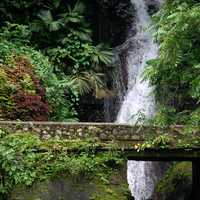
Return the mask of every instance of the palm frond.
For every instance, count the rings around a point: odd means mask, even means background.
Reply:
[[[85,6],[83,2],[79,1],[77,1],[73,9],[73,12],[80,13],[78,14],[83,14],[85,10]]]
[[[42,21],[43,23],[49,25],[51,22],[52,24],[53,19],[52,15],[50,11],[51,10],[44,10],[40,11],[40,13],[38,15],[38,16]]]
[[[71,76],[70,80],[70,84],[72,88],[76,90],[81,96],[88,93],[92,90],[91,86],[86,77],[82,76],[82,74],[79,74]]]
[[[55,8],[58,8],[60,6],[61,0],[52,0],[52,3]]]
[[[99,46],[96,46],[94,53],[92,57],[93,62],[97,64],[98,64],[102,63],[106,65],[111,64],[113,55],[113,51],[112,53],[111,49],[105,47],[101,44],[97,45]]]
[[[57,31],[61,28],[62,24],[59,20],[55,21],[52,21],[49,25],[49,30],[50,32]]]

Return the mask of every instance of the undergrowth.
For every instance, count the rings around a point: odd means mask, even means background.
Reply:
[[[112,150],[105,152],[96,151],[102,144],[96,141],[90,139],[85,141],[77,140],[67,141],[69,140],[58,140],[52,139],[46,140],[42,140],[36,135],[29,133],[19,133],[11,134],[6,131],[2,130],[0,132],[1,139],[0,140],[0,170],[1,174],[0,179],[0,199],[6,199],[8,194],[10,193],[15,186],[20,185],[32,186],[36,182],[44,180],[64,173],[70,176],[76,177],[84,175],[90,179],[97,178],[104,183],[108,184],[111,173],[114,168],[122,166],[124,160],[119,152],[111,148]]]

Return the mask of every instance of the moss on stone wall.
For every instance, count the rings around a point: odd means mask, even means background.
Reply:
[[[157,190],[159,198],[157,199],[162,200],[189,200],[190,198],[191,191],[192,187],[192,166],[190,162],[179,162],[181,163],[176,163],[171,166],[164,177],[162,179],[158,185],[156,190]]]
[[[108,180],[100,179],[95,178],[95,179],[88,178],[87,176],[73,177],[69,176],[65,174],[52,178],[43,182],[36,183],[31,187],[18,186],[12,191],[8,200],[127,200],[129,195],[124,170],[118,170],[113,171],[112,177],[111,175]]]

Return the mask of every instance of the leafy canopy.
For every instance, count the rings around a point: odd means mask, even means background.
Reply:
[[[50,112],[49,119],[59,121],[75,121],[77,116],[75,109],[79,103],[80,97],[88,94],[92,94],[97,98],[103,98],[111,93],[107,88],[110,69],[107,68],[111,61],[112,55],[111,49],[103,44],[94,45],[92,37],[92,31],[89,25],[86,21],[85,12],[86,12],[84,3],[80,1],[74,2],[68,2],[60,0],[50,1],[36,1],[32,2],[25,0],[21,1],[13,0],[10,2],[3,0],[0,4],[0,15],[3,20],[0,25],[1,59],[2,63],[10,65],[16,56],[26,56],[34,67],[34,71],[40,80],[41,84],[45,89],[45,99],[51,107]]]
[[[174,115],[173,123],[185,123],[189,121],[194,125],[199,125],[200,120],[193,116],[199,115],[200,87],[200,36],[199,38],[200,30],[200,6],[199,1],[191,0],[168,0],[158,14],[154,18],[154,26],[156,30],[155,37],[160,44],[160,56],[156,59],[148,61],[149,66],[145,72],[145,76],[155,88],[155,92],[158,103],[163,107],[164,106],[168,108],[164,110],[172,111],[170,116]],[[191,122],[190,118],[194,118]],[[167,116],[169,116],[168,112]]]

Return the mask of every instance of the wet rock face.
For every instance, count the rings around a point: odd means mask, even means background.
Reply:
[[[158,11],[162,2],[163,2],[163,0],[157,1],[159,0],[146,0],[146,6],[147,4],[149,14],[152,15]]]
[[[112,48],[120,45],[126,41],[128,33],[130,32],[134,18],[134,8],[130,0],[85,0],[87,8],[87,19],[90,24],[93,31],[93,38],[96,44],[101,43],[109,44]],[[94,121],[98,122],[107,121],[114,121],[118,111],[117,108],[119,107],[120,101],[117,97],[122,93],[121,90],[125,91],[124,87],[126,87],[126,70],[124,66],[124,59],[125,53],[122,52],[113,64],[113,74],[110,78],[108,82],[108,86],[110,90],[113,90],[114,95],[108,99],[104,100],[97,100],[89,95],[81,99],[79,106],[77,110],[80,115],[80,121]],[[118,85],[116,89],[115,83],[115,79]],[[110,73],[109,69],[107,73]],[[109,114],[112,113],[112,116]],[[87,113],[85,112],[87,109]]]
[[[157,200],[191,200],[190,193],[191,195],[192,187],[192,166],[190,162],[178,162],[170,167],[161,180],[157,186],[155,195],[154,199]]]
[[[129,29],[133,19],[134,11],[133,5],[132,5],[130,0],[88,0],[88,6],[90,7],[89,11],[90,11],[89,15],[89,19],[90,19],[93,26],[95,40],[98,42],[103,42],[110,43],[112,47],[113,46],[116,46],[122,44],[126,39],[127,33]]]

